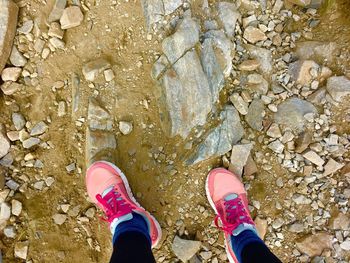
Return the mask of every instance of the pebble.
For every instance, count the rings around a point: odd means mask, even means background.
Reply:
[[[6,222],[9,218],[10,220],[11,213],[11,209],[10,205],[4,202],[0,204],[0,223]]]
[[[4,130],[3,126],[0,123],[0,159],[6,155],[7,155],[10,149],[10,142],[5,133]]]
[[[23,146],[25,149],[29,149],[33,147],[34,146],[38,145],[41,141],[40,139],[32,137],[29,138],[23,141]]]
[[[268,145],[268,148],[275,152],[276,153],[282,153],[285,147],[281,142],[280,140],[276,140],[272,142]]]
[[[30,132],[30,136],[35,136],[40,135],[44,133],[45,133],[48,128],[47,124],[45,122],[41,121],[39,122],[32,128]]]
[[[317,153],[311,150],[309,150],[303,154],[304,159],[305,158],[312,163],[318,166],[323,166],[323,165],[325,162]]]
[[[120,121],[119,124],[119,128],[120,132],[124,135],[127,135],[131,133],[133,129],[133,127],[132,123],[123,121]]]
[[[16,67],[22,67],[26,65],[27,61],[27,59],[20,53],[15,45],[14,45],[12,49],[12,51],[10,56],[10,60],[11,64],[15,66]]]
[[[253,71],[258,69],[260,65],[260,62],[259,61],[254,59],[255,60],[247,60],[243,62],[239,65],[238,69],[244,71]]]
[[[350,239],[347,239],[347,240],[343,242],[340,244],[340,248],[346,251],[350,251]]]
[[[274,138],[278,138],[282,137],[281,131],[278,125],[279,124],[273,123],[267,131],[266,134],[271,137]]]
[[[114,73],[112,69],[108,69],[104,71],[105,80],[108,82],[112,81],[115,77]]]
[[[29,21],[25,21],[22,26],[17,29],[17,31],[21,33],[26,35],[30,33],[32,30],[34,26],[34,24],[33,20],[27,20]]]
[[[3,70],[1,74],[1,77],[3,81],[11,81],[16,82],[20,76],[22,72],[22,69],[17,67],[8,67]]]
[[[22,203],[20,201],[13,199],[11,201],[12,210],[12,214],[16,216],[19,216],[21,214],[22,208]]]
[[[6,226],[4,229],[4,235],[8,238],[13,238],[11,239],[15,238],[16,234],[15,228],[12,226]]]
[[[17,131],[19,131],[23,129],[26,123],[26,121],[22,114],[18,113],[13,113],[12,116],[12,121]]]
[[[33,187],[37,190],[41,191],[43,189],[44,185],[44,181],[40,180],[36,182],[33,184]]]
[[[64,9],[63,13],[60,19],[61,28],[64,29],[68,29],[73,28],[79,26],[82,22],[84,18],[84,16],[79,6],[71,6],[69,7]]]
[[[106,60],[102,58],[99,58],[99,59],[92,61],[89,62],[84,65],[82,71],[84,76],[87,81],[91,81],[92,83],[98,76],[98,74],[103,72],[111,67],[110,63]]]
[[[232,103],[237,110],[240,114],[245,115],[249,112],[248,111],[249,104],[243,100],[243,99],[238,93],[234,93],[234,94],[230,96],[230,99]]]
[[[74,162],[66,166],[66,171],[69,173],[73,172],[73,170],[74,172],[76,168],[76,164]]]
[[[63,214],[56,214],[52,216],[52,218],[54,221],[54,223],[58,225],[63,225],[61,224],[65,223],[66,219],[67,219],[67,215]]]
[[[64,31],[61,28],[60,24],[56,22],[52,22],[50,25],[49,29],[48,34],[50,37],[55,37],[62,40],[64,35]],[[41,51],[44,49],[42,48],[39,50]]]
[[[25,242],[18,242],[15,244],[14,253],[16,257],[26,260],[28,251],[28,241],[23,241]]]
[[[254,44],[259,41],[263,41],[267,39],[267,37],[264,32],[260,29],[252,26],[247,26],[249,27],[245,28],[243,36],[247,41],[253,44]]]
[[[45,179],[45,182],[48,187],[50,187],[55,181],[56,180],[52,177],[49,177]]]
[[[192,258],[200,249],[201,245],[201,242],[199,241],[187,240],[179,238],[181,237],[176,236],[175,237],[172,244],[172,249],[174,253],[182,262],[186,262]]]

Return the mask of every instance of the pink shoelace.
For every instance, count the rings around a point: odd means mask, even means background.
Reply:
[[[122,197],[120,193],[119,193],[114,189],[107,194],[107,195],[103,197],[99,194],[95,195],[97,200],[102,206],[106,215],[106,217],[105,218],[101,218],[102,220],[110,223],[116,218],[123,216],[132,212],[132,208],[130,204],[125,201]]]
[[[228,201],[224,201],[224,206],[226,217],[226,218],[221,217],[223,216],[217,215],[215,218],[214,222],[217,228],[218,228],[230,234],[240,225],[244,223],[254,225],[254,223],[251,218],[248,214],[241,199],[238,197]],[[222,226],[219,225],[219,219],[221,220]]]

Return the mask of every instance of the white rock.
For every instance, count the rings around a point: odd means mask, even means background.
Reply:
[[[0,123],[0,159],[6,155],[7,155],[10,149],[10,142],[9,140],[5,134],[4,128]]]
[[[12,226],[6,226],[4,230],[4,235],[8,238],[15,238],[16,234],[15,228]]]
[[[278,125],[279,124],[273,123],[267,131],[267,135],[273,138],[278,138],[282,137],[281,131]]]
[[[13,198],[11,202],[12,208],[12,214],[16,216],[19,216],[21,214],[22,208],[22,203],[19,201],[14,199]]]
[[[4,202],[2,204],[1,202],[0,209],[0,224],[6,221],[10,218],[11,214],[11,209],[10,205]]]
[[[34,146],[39,144],[42,141],[38,138],[31,137],[23,141],[23,147],[26,149],[28,149]]]
[[[257,28],[252,26],[249,26],[245,29],[243,37],[249,42],[253,44],[259,41],[263,41],[267,39],[267,37],[264,32]]]
[[[21,68],[13,67],[8,67],[3,70],[1,74],[1,77],[3,81],[13,81],[13,82],[17,81],[21,74],[22,70]]]
[[[84,16],[82,12],[81,11],[80,7],[76,6],[71,6],[69,7],[64,9],[62,16],[60,19],[61,27],[63,29],[68,29],[79,26],[82,22],[84,18]]]
[[[322,175],[326,176],[334,173],[341,169],[343,166],[344,168],[344,164],[339,163],[334,160],[331,158],[330,158],[326,165],[324,167],[324,174]]]
[[[55,224],[60,225],[61,225],[66,221],[67,217],[66,215],[62,214],[56,214],[52,216],[53,219]]]
[[[340,245],[341,249],[348,251],[350,251],[350,239],[347,239],[347,240],[341,243]]]
[[[11,64],[17,67],[23,67],[27,63],[27,59],[20,53],[15,45],[13,45],[12,51],[10,56],[10,60]]]
[[[280,140],[276,140],[272,142],[268,145],[268,148],[275,152],[276,153],[283,153],[284,147],[285,147],[281,142]]]
[[[248,113],[248,107],[249,107],[248,103],[244,101],[242,97],[237,93],[234,93],[231,97],[230,95],[230,99],[232,103],[240,114],[245,115]]]
[[[103,72],[111,66],[109,62],[106,60],[102,58],[96,60],[88,62],[89,63],[85,64],[82,71],[84,76],[86,80],[90,81],[94,81],[97,78],[98,74]]]
[[[312,163],[313,163],[318,166],[324,166],[322,165],[326,162],[315,152],[310,150],[306,152],[303,155],[303,157],[310,161]]]
[[[192,258],[200,249],[201,245],[201,242],[199,241],[186,240],[182,239],[177,236],[175,236],[172,246],[172,249],[174,253],[182,262],[186,262]]]
[[[127,135],[131,133],[133,129],[133,127],[132,123],[123,121],[120,121],[119,124],[119,129],[123,135]]]
[[[234,145],[232,148],[231,159],[230,170],[236,174],[237,175],[241,176],[243,172],[243,169],[246,164],[253,146],[253,145],[254,144],[250,143],[248,144]]]
[[[28,241],[23,241],[25,242],[19,242],[15,244],[14,252],[15,256],[16,257],[26,260],[28,251]]]
[[[108,82],[112,81],[115,77],[114,73],[112,69],[108,69],[104,71],[105,80]]]

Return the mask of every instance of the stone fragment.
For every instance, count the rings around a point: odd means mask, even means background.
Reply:
[[[34,189],[41,191],[43,189],[45,182],[42,180],[40,180],[36,182],[33,184]]]
[[[314,60],[321,64],[327,63],[332,63],[337,56],[337,52],[338,48],[337,44],[334,42],[327,42],[309,41],[305,41],[303,42],[299,42],[297,43],[296,54],[298,58],[306,60]]]
[[[73,28],[79,26],[82,22],[84,18],[84,16],[79,6],[71,6],[69,7],[64,9],[63,13],[60,19],[61,28],[64,30],[67,29]]]
[[[347,240],[341,243],[340,244],[340,248],[346,251],[350,251],[350,239],[348,238]]]
[[[253,146],[254,145],[251,143],[247,144],[233,145],[232,150],[230,162],[231,162],[230,167],[230,171],[237,175],[242,176],[243,170],[247,162],[250,155],[250,153],[253,147]]]
[[[21,74],[22,70],[21,68],[12,67],[8,67],[3,70],[1,74],[1,77],[3,81],[17,81]]]
[[[22,208],[22,203],[20,201],[13,199],[12,198],[11,204],[12,210],[12,214],[16,216],[19,216],[21,214]]]
[[[253,59],[254,60],[247,60],[243,62],[239,65],[238,69],[244,71],[253,71],[259,68],[260,64],[261,63],[257,60]]]
[[[59,39],[63,39],[64,34],[64,30],[61,29],[61,25],[57,22],[52,22],[50,25],[49,29],[48,34],[50,37],[55,37]],[[42,48],[37,49],[40,50],[37,52],[41,52],[43,48],[43,45]]]
[[[60,101],[58,104],[58,108],[57,113],[58,117],[62,117],[66,115],[66,105],[65,101]]]
[[[309,5],[310,5],[311,1],[312,0],[287,0],[291,3],[302,7],[305,7]]]
[[[284,144],[282,144],[280,140],[276,140],[274,141],[269,144],[268,143],[268,148],[275,152],[276,153],[283,153],[284,147],[285,147]]]
[[[255,99],[250,105],[248,110],[248,114],[245,117],[245,119],[248,124],[251,128],[255,130],[260,131],[263,129],[263,125],[264,111],[265,110],[264,103],[259,99]]]
[[[163,0],[164,10],[164,14],[167,15],[171,14],[183,4],[183,0]]]
[[[235,4],[226,2],[219,2],[217,5],[218,14],[220,20],[223,25],[225,32],[229,37],[233,37],[235,34],[236,23],[241,17],[240,13],[238,12]]]
[[[15,228],[12,226],[8,226],[6,227],[5,227],[4,231],[4,235],[8,238],[15,238],[16,234]],[[1,256],[0,258],[1,260]]]
[[[61,17],[66,6],[67,2],[67,0],[56,0],[52,10],[49,16],[48,21],[49,23],[60,20]]]
[[[303,154],[303,157],[310,161],[312,163],[318,166],[323,166],[323,165],[325,162],[317,153],[311,150],[308,151]]]
[[[115,77],[114,73],[112,69],[108,69],[104,71],[104,76],[106,81],[108,82],[112,81]]]
[[[344,76],[339,76],[341,77],[333,76],[335,77],[331,77],[327,80],[327,84],[326,88],[328,92],[332,97],[334,100],[340,102],[344,96],[346,96],[350,94],[350,80]]]
[[[8,206],[8,204],[4,202],[0,204],[0,224],[2,224],[8,220],[10,218],[11,214],[11,208],[9,204]]]
[[[247,41],[253,44],[254,44],[259,41],[263,41],[267,39],[267,37],[264,32],[263,32],[258,28],[251,26],[247,26],[249,27],[245,28],[243,36]]]
[[[342,213],[338,213],[335,217],[331,219],[330,226],[333,230],[342,230],[346,231],[350,229],[350,217],[347,215]]]
[[[7,155],[10,149],[10,142],[6,135],[4,126],[1,123],[0,125],[0,159]]]
[[[245,115],[249,112],[248,111],[249,104],[243,100],[243,99],[238,93],[234,93],[234,94],[230,96],[230,100],[235,107],[238,111],[240,114]]]
[[[274,123],[272,124],[271,125],[267,131],[267,135],[270,137],[274,138],[278,138],[282,137],[281,131],[278,125],[279,124]]]
[[[28,249],[28,241],[24,241],[22,242],[18,242],[15,244],[14,253],[15,257],[20,258],[25,260],[27,259]]]
[[[88,114],[88,125],[90,129],[95,130],[111,131],[113,127],[113,118],[112,118],[107,110],[100,105],[102,104],[99,100],[92,98],[91,97],[89,101]]]
[[[247,76],[247,80],[248,88],[254,92],[258,93],[259,94],[265,94],[267,93],[269,88],[269,84],[262,75],[256,73],[252,73]]]
[[[22,85],[19,84],[15,82],[8,81],[6,82],[5,83],[1,85],[1,89],[4,94],[9,96],[14,94],[15,93],[20,89],[21,89]]]
[[[16,67],[22,67],[26,65],[27,61],[27,59],[20,53],[15,45],[13,45],[11,53],[9,58],[12,65],[14,65]]]
[[[312,200],[301,194],[293,194],[292,199],[297,205],[306,205],[311,204]]]
[[[176,236],[175,237],[172,244],[172,249],[174,253],[182,262],[186,262],[192,258],[200,249],[201,245],[201,241],[196,241],[181,239],[180,237]]]
[[[185,17],[178,27],[175,33],[164,39],[162,43],[162,48],[164,53],[172,65],[174,63],[181,57],[189,50],[195,46],[199,41],[199,27],[197,23],[191,18]]]
[[[256,217],[254,221],[256,225],[256,228],[259,236],[263,241],[264,239],[264,238],[267,232],[268,223],[266,219],[262,219],[261,217]]]
[[[144,15],[145,18],[148,31],[156,24],[162,21],[163,21],[163,17],[165,12],[164,7],[164,1],[152,0],[142,0],[141,3],[143,9]],[[171,1],[167,0],[165,1],[169,2]]]
[[[120,121],[119,124],[119,129],[123,135],[127,135],[131,133],[133,129],[133,127],[132,123],[123,121]]]
[[[33,147],[34,146],[38,145],[41,141],[39,138],[31,137],[23,141],[23,146],[25,149],[29,149]]]
[[[275,122],[288,128],[289,128],[298,133],[304,131],[305,120],[304,116],[309,113],[317,114],[317,109],[312,104],[307,101],[297,98],[293,97],[288,99],[281,103],[278,107],[278,111],[274,114],[274,118]]]
[[[315,62],[311,60],[298,60],[298,61],[291,63],[290,64],[288,69],[289,73],[294,81],[299,84],[304,85],[310,85],[312,80],[315,78],[311,75],[311,70],[313,69],[317,70],[319,69],[319,65]]]
[[[327,249],[332,249],[332,235],[329,234],[325,232],[318,232],[320,233],[312,234],[310,235],[300,241],[296,243],[297,248],[303,253],[308,255],[309,257],[313,258],[313,257],[321,255],[324,250]]]
[[[336,162],[336,161],[331,158],[330,158],[326,165],[324,167],[324,171],[323,176],[327,176],[336,172],[345,166],[344,165],[344,164]]]
[[[248,158],[248,159],[244,168],[244,174],[245,176],[249,176],[254,174],[258,172],[258,169],[256,164],[251,154]]]
[[[17,22],[19,8],[13,1],[1,0],[0,3],[0,26],[1,24],[0,31],[0,72],[2,72],[11,53],[12,49],[13,41],[16,34]]]
[[[271,51],[264,48],[257,47],[253,45],[248,44],[244,46],[249,52],[252,58],[253,58],[259,61],[260,63],[260,71],[264,74],[269,75],[271,74],[273,69],[272,65],[273,65],[272,57],[272,53]]]
[[[88,62],[90,63],[85,64],[82,70],[84,76],[87,81],[93,81],[97,78],[98,74],[102,73],[103,72],[107,69],[111,67],[110,63],[105,59],[101,58],[98,59],[93,61]]]
[[[201,144],[197,148],[195,152],[191,156],[188,160],[187,164],[191,165],[210,158],[219,156],[224,154],[231,150],[232,146],[238,142],[242,138],[244,134],[244,130],[240,120],[238,112],[234,108],[233,106],[229,106],[227,105],[221,113],[220,116],[222,123],[211,131]]]
[[[65,223],[66,219],[67,219],[67,215],[63,214],[56,214],[52,216],[52,218],[54,221],[54,223],[58,225],[63,225],[61,224]]]
[[[278,14],[282,8],[284,4],[283,0],[276,0],[275,5],[274,3],[273,10],[272,8],[273,13]]]
[[[289,226],[289,231],[295,233],[300,233],[304,232],[304,225],[301,223],[296,222]]]
[[[49,39],[50,44],[55,48],[58,49],[64,49],[65,47],[65,43],[60,39],[56,37],[53,37]]]
[[[313,93],[307,98],[309,102],[310,102],[317,105],[317,104],[321,104],[326,101],[326,93],[327,93],[325,88],[320,88]]]
[[[26,21],[25,21],[21,27],[17,29],[17,31],[23,34],[29,34],[32,30],[34,26],[34,24],[33,20],[28,20]]]
[[[309,146],[313,139],[313,135],[312,132],[308,131],[305,131],[300,134],[299,135],[295,142],[296,146],[295,150],[297,153],[301,153],[305,151]]]
[[[30,134],[31,136],[35,136],[40,135],[44,133],[45,133],[48,128],[47,124],[45,122],[41,121],[39,122],[31,129]]]

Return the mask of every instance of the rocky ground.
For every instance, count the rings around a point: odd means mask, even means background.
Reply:
[[[350,223],[349,202],[350,194],[349,135],[350,105],[348,101],[350,90],[350,24],[347,15],[350,5],[347,0],[296,0],[184,1],[180,0],[138,1],[60,0],[43,2],[26,0],[16,1],[0,0],[0,69],[1,73],[0,124],[0,251],[4,262],[82,262],[108,262],[111,251],[110,235],[105,224],[98,219],[99,212],[89,201],[85,192],[84,173],[88,162],[102,158],[113,160],[124,170],[139,202],[155,215],[164,230],[162,244],[154,250],[158,262],[227,262],[222,235],[212,224],[213,213],[205,197],[204,185],[207,172],[214,167],[223,166],[241,175],[250,196],[250,208],[262,238],[283,262],[350,262]]]

